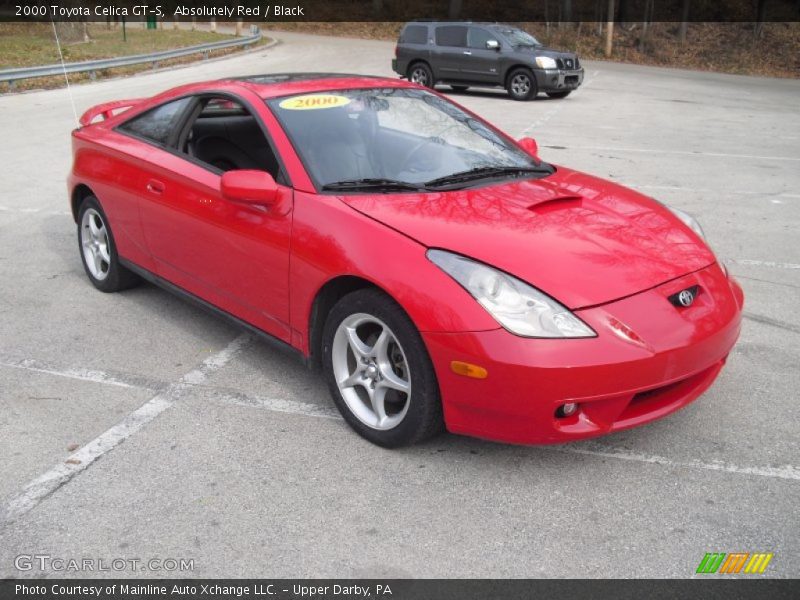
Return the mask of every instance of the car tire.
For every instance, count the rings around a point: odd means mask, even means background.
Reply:
[[[140,278],[135,274],[120,264],[112,231],[107,218],[97,198],[93,196],[86,196],[81,203],[78,212],[77,235],[80,254],[84,269],[91,283],[99,290],[106,293],[111,293],[132,287],[140,282]]]
[[[443,428],[443,417],[438,384],[434,369],[423,341],[416,327],[402,308],[386,294],[376,289],[364,289],[350,293],[339,300],[329,313],[323,330],[321,354],[324,374],[335,404],[345,420],[359,435],[380,446],[394,448],[418,443],[441,432]]]
[[[407,78],[409,82],[416,83],[425,87],[433,89],[435,83],[433,73],[429,66],[423,62],[417,62],[410,65],[408,69]]]
[[[547,96],[554,99],[561,99],[566,97],[570,94],[572,90],[565,90],[567,91],[550,92],[546,92]]]
[[[450,85],[450,87],[453,91],[458,92],[464,92],[468,90],[470,86],[458,85]]]
[[[519,101],[526,101],[536,97],[538,90],[535,76],[529,69],[523,68],[517,68],[508,75],[506,88],[509,95],[512,99]]]

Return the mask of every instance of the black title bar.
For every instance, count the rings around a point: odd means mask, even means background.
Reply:
[[[193,1],[125,0],[0,0],[0,21],[40,20],[71,21],[95,21],[114,20],[143,21],[148,19],[165,20],[203,20],[260,22],[313,21],[321,22],[356,21],[402,22],[418,19],[491,21],[496,22],[585,22],[608,21],[609,8],[613,8],[613,20],[620,22],[743,22],[800,21],[800,1],[793,0],[497,0],[493,2],[485,0],[287,0],[279,2],[268,0],[242,0],[238,1],[210,0]]]

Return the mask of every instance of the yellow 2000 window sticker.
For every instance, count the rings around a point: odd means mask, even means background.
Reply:
[[[312,110],[330,108],[344,106],[350,103],[351,99],[342,95],[326,94],[312,94],[310,95],[297,96],[281,101],[279,104],[280,108],[291,110]]]

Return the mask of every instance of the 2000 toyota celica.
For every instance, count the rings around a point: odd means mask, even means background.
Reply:
[[[554,443],[596,436],[648,423],[688,405],[714,382],[739,334],[743,293],[705,243],[701,228],[692,217],[618,185],[540,160],[533,139],[514,141],[471,112],[429,90],[398,80],[326,74],[252,76],[183,86],[148,99],[112,102],[89,109],[73,134],[74,165],[68,183],[84,269],[96,289],[115,292],[145,279],[188,297],[278,342],[324,372],[337,408],[354,430],[370,441],[390,448],[420,441],[442,430],[516,443]]]

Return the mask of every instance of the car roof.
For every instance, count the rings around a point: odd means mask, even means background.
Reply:
[[[237,84],[249,88],[261,97],[265,99],[295,94],[309,93],[358,88],[419,87],[404,80],[394,78],[356,74],[334,73],[277,73],[228,78],[221,81]]]

